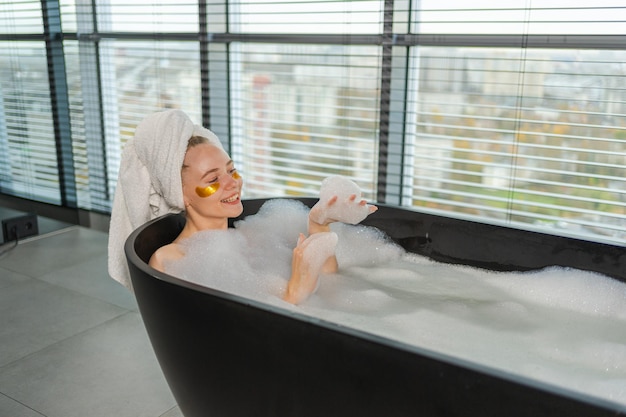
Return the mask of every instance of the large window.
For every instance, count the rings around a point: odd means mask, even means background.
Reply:
[[[616,0],[586,0],[573,3],[561,0],[531,1],[337,0],[210,0],[199,2],[191,0],[0,1],[0,192],[54,204],[106,213],[110,210],[121,150],[139,121],[148,113],[170,107],[180,108],[218,134],[245,176],[245,197],[315,196],[322,178],[336,173],[348,176],[361,185],[367,199],[434,213],[624,245],[626,233],[626,7]]]
[[[403,196],[404,204],[448,212],[480,220],[503,222],[523,227],[559,229],[563,233],[624,239],[625,222],[626,126],[624,51],[539,49],[525,51],[509,48],[422,47],[412,66],[409,128],[413,133],[407,137],[406,150],[411,175]]]

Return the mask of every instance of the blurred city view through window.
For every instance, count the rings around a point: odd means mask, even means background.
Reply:
[[[232,119],[242,125],[242,137],[232,137],[242,143],[240,151],[235,153],[235,159],[242,162],[250,194],[263,198],[278,195],[317,195],[321,181],[330,174],[346,175],[359,183],[367,199],[376,199],[377,143],[378,137],[380,58],[379,48],[371,46],[277,45],[252,45],[242,45],[239,51],[241,63],[237,80],[231,87],[241,98],[241,110]]]
[[[102,37],[90,38],[92,10],[68,0],[60,2],[63,31],[77,34],[64,42],[64,51],[78,207],[108,211],[115,187],[121,149],[145,114],[165,108],[183,108],[198,124],[207,121],[228,147],[245,179],[245,197],[316,196],[321,179],[333,174],[347,175],[359,184],[368,200],[411,207],[423,211],[624,244],[626,233],[626,47],[577,47],[574,39],[557,47],[528,47],[529,36],[538,35],[614,36],[626,36],[626,7],[614,1],[582,2],[573,7],[551,0],[534,9],[519,1],[446,2],[397,0],[391,3],[376,0],[304,2],[299,0],[208,2],[203,20],[194,1],[97,1],[97,20]],[[19,43],[18,36],[43,30],[32,10],[16,10],[0,17],[0,30],[17,38],[0,41],[0,90],[1,102],[0,149],[10,157],[1,159],[0,191],[58,204],[58,178],[48,82],[48,62],[42,56],[44,42]],[[519,36],[520,46],[497,46],[499,37]],[[198,27],[205,21],[208,43],[198,43]],[[41,157],[30,158],[39,148]]]
[[[413,158],[413,181],[405,203],[414,205],[454,211],[482,217],[529,224],[543,224],[548,226],[609,235],[621,240],[625,239],[626,167],[626,68],[624,51],[556,50],[530,50],[457,48],[421,48],[416,76],[414,134],[409,139],[408,152]]]

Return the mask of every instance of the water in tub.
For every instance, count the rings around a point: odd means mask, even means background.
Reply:
[[[303,304],[294,306],[281,300],[290,272],[291,255],[299,233],[306,231],[308,208],[298,202],[289,200],[269,200],[256,215],[239,222],[234,230],[201,232],[184,242],[186,257],[165,267],[170,274],[210,287],[266,302],[360,330],[505,371],[626,405],[626,284],[599,274],[559,267],[524,273],[498,273],[467,267],[439,263],[404,251],[388,240],[377,229],[334,223],[331,228],[339,235],[336,253],[340,267],[338,274],[322,275],[318,291]]]

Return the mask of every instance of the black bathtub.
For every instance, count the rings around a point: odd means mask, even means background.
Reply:
[[[504,373],[293,312],[193,284],[154,270],[147,265],[148,259],[157,248],[172,241],[182,228],[185,219],[180,215],[169,215],[144,224],[128,238],[125,248],[138,305],[153,347],[166,379],[185,417],[284,417],[503,416],[595,416],[626,415],[626,407],[541,384],[510,374]],[[568,266],[602,273],[626,282],[626,248],[446,218],[380,205],[378,211],[363,222],[379,228],[406,249],[445,262],[466,264],[497,270],[527,270],[552,265]],[[266,200],[244,201],[244,216],[255,213]],[[304,198],[299,200],[310,206],[317,200]]]

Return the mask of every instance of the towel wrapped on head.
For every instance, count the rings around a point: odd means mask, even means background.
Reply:
[[[193,136],[203,136],[216,146],[223,147],[216,135],[206,128],[194,124],[186,114],[179,110],[169,110],[148,115],[137,127],[134,138],[127,142],[122,153],[121,162],[111,215],[108,248],[108,270],[111,277],[132,290],[129,272],[124,251],[124,244],[129,235],[138,227],[150,220],[169,213],[180,212],[185,209],[182,191],[181,170],[189,139]]]

